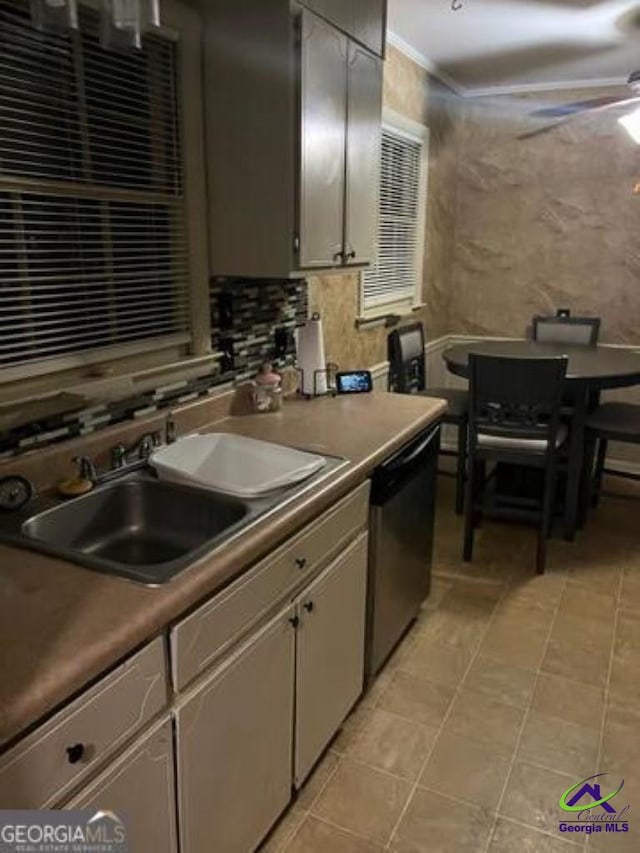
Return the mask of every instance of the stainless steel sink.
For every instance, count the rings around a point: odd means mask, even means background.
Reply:
[[[121,575],[153,585],[165,582],[220,540],[227,537],[240,527],[248,516],[256,514],[247,503],[235,498],[159,481],[147,474],[138,474],[97,488],[87,495],[62,503],[58,502],[37,511],[38,507],[12,531],[6,529],[6,518],[2,519],[3,539],[80,562],[84,565]]]
[[[345,460],[327,457],[327,464],[320,473],[300,485],[262,499],[247,500],[190,486],[159,480],[147,469],[126,473],[83,496],[67,500],[49,496],[36,498],[22,511],[0,513],[0,541],[63,558],[89,568],[124,577],[152,586],[164,584],[191,565],[199,558],[245,530],[254,522],[284,505],[346,464]]]

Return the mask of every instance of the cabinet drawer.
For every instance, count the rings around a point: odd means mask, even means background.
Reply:
[[[0,808],[24,809],[48,806],[58,800],[86,776],[160,710],[168,702],[163,638],[158,638],[93,686],[0,758]]]
[[[174,688],[181,690],[252,627],[288,593],[302,584],[333,557],[367,523],[369,486],[369,481],[355,490],[250,570],[247,574],[177,625],[171,633],[171,657]]]

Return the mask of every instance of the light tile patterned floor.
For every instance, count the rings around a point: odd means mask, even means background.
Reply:
[[[420,617],[362,701],[358,704],[306,785],[263,847],[264,853],[369,853],[558,853],[640,850],[640,793],[640,503],[637,499],[605,497],[576,542],[551,541],[547,574],[534,575],[535,531],[525,527],[486,523],[479,529],[473,564],[461,562],[461,522],[451,511],[453,500],[450,481],[440,483],[433,591]],[[559,835],[559,795],[572,784],[597,772],[610,772],[612,781],[625,778],[624,792],[617,796],[631,805],[629,834]]]

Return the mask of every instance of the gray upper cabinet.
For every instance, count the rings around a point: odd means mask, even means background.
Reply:
[[[269,278],[298,276],[310,271],[371,262],[375,240],[381,115],[382,61],[331,23],[326,9],[334,0],[323,0],[317,15],[289,0],[209,0],[201,5],[205,24],[205,89],[207,172],[209,195],[210,270],[212,275]],[[348,4],[350,20],[356,21],[354,5]]]
[[[347,87],[345,83],[345,71],[349,46],[346,36],[318,17],[304,13],[302,20],[301,46],[300,221],[300,263],[303,268],[335,266],[341,262],[343,255],[343,213],[345,182],[345,124],[347,112]]]
[[[304,5],[317,14],[325,18],[335,26],[343,31],[353,39],[363,44],[380,56],[384,56],[386,23],[386,0],[300,0]]]
[[[345,241],[344,258],[346,264],[372,263],[375,259],[378,216],[380,137],[380,106],[382,98],[382,83],[381,60],[358,45],[350,42],[348,68],[348,114],[346,148]]]

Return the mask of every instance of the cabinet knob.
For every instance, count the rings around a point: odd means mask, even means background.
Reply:
[[[307,559],[303,557],[300,557],[295,559],[295,563],[299,569],[304,569],[307,563]]]
[[[315,606],[313,601],[308,601],[303,605],[305,610],[310,613],[313,612]]]
[[[292,628],[297,628],[299,624],[299,620],[300,621],[298,616],[295,616],[288,619],[289,623],[294,627]]]
[[[357,258],[356,257],[356,252],[357,251],[353,250],[347,253],[346,254],[346,260],[353,259]]]
[[[344,257],[344,251],[340,251],[333,254],[333,261],[335,262],[339,261],[343,261]]]
[[[83,757],[85,752],[85,745],[81,743],[77,743],[66,748],[67,756],[68,760],[70,764],[75,764],[79,762]]]

